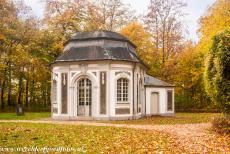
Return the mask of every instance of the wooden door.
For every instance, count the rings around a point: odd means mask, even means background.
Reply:
[[[153,92],[151,95],[151,114],[159,114],[159,93],[157,92]]]

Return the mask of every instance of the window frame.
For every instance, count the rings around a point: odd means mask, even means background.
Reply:
[[[167,103],[167,107],[166,110],[172,112],[174,111],[174,103],[173,90],[167,90],[167,95],[166,96],[167,100],[166,98],[167,102],[165,103]],[[169,92],[171,92],[171,107],[169,110]]]
[[[129,85],[129,79],[124,77],[121,77],[116,80],[117,81],[116,84],[116,100],[117,104],[129,104],[129,90],[130,92]],[[119,83],[120,81],[120,85]]]
[[[92,102],[92,81],[90,79],[86,78],[82,78],[78,81],[77,85],[78,89],[78,106],[85,106],[89,105],[90,106]]]

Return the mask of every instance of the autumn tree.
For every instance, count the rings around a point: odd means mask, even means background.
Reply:
[[[18,11],[17,13],[17,9],[15,6],[11,1],[6,1],[4,0],[0,2],[0,19],[1,17],[0,26],[0,34],[1,38],[0,51],[0,60],[1,68],[0,66],[1,71],[0,75],[1,75],[0,83],[1,91],[1,100],[0,98],[1,105],[1,109],[4,110],[5,103],[4,96],[5,98],[5,93],[7,86],[11,85],[11,74],[12,58],[11,60],[12,53],[17,46],[18,44],[17,30],[16,28],[19,24],[17,17]],[[11,101],[8,101],[8,105],[10,105]],[[11,90],[8,90],[8,95],[10,91]]]
[[[45,22],[53,29],[59,29],[62,33],[62,35],[68,35],[76,32],[77,31],[86,31],[98,29],[116,31],[120,30],[123,26],[127,24],[134,18],[134,12],[130,9],[128,5],[124,4],[121,0],[96,0],[92,1],[86,0],[65,1],[51,0],[46,0],[45,18]]]
[[[152,65],[151,64],[153,60],[152,58],[157,56],[153,55],[158,53],[152,53],[156,50],[154,50],[154,46],[151,40],[151,36],[150,35],[144,28],[141,24],[137,22],[133,22],[125,27],[120,31],[121,34],[127,37],[130,41],[136,45],[136,50],[138,55],[145,64],[150,65]]]
[[[147,15],[145,17],[145,22],[152,36],[152,39],[156,46],[157,51],[160,52],[161,56],[161,62],[164,63],[170,58],[178,51],[183,39],[182,34],[183,27],[182,18],[184,15],[182,9],[187,5],[180,0],[151,0],[149,6]]]
[[[98,28],[100,29],[112,31],[117,31],[121,29],[123,27],[131,22],[135,18],[134,14],[135,14],[133,10],[132,9],[131,10],[129,5],[127,5],[120,0],[98,0],[94,1],[95,5],[98,9],[99,19],[103,26]]]
[[[199,33],[200,40],[198,45],[200,52],[205,55],[208,52],[212,45],[212,38],[219,33],[229,28],[230,26],[230,1],[228,0],[217,0],[208,10],[200,19],[199,24],[200,22],[200,27],[198,31]]]
[[[82,0],[68,1],[50,0],[46,0],[45,15],[44,21],[53,32],[57,32],[60,33],[59,35],[64,37],[67,38],[72,34],[77,31],[81,31],[83,27],[82,27],[81,23],[85,20],[86,17],[85,12],[86,6],[88,5],[88,1]]]
[[[202,87],[206,87],[205,90],[209,89],[207,85],[208,80],[207,77],[207,64],[205,65],[203,61],[210,61],[206,59],[206,57],[210,57],[210,52],[214,50],[213,47],[214,47],[213,38],[215,35],[219,35],[220,32],[222,32],[230,27],[230,18],[229,14],[230,8],[230,2],[227,0],[218,0],[211,6],[210,6],[206,13],[200,18],[200,26],[199,31],[198,29],[200,39],[197,45],[196,46],[196,50],[199,54],[202,60],[200,64],[201,66],[200,70],[202,70],[202,77],[203,79],[204,70],[205,70],[205,78],[201,84]],[[212,98],[210,104],[212,104],[216,102],[216,100],[211,97]],[[217,37],[216,38],[216,43],[214,44],[218,44]],[[216,69],[214,66],[212,69]],[[210,95],[212,93],[209,93],[209,97]],[[203,68],[206,66],[205,69]],[[203,88],[202,91],[204,91]],[[217,70],[220,71],[222,70]]]
[[[0,4],[1,9],[0,12],[1,19],[0,24],[0,30],[1,35],[0,44],[0,89],[1,89],[0,93],[1,99],[0,98],[1,108],[3,112],[7,104],[7,108],[14,108],[18,104],[22,104],[28,109],[31,103],[32,107],[38,104],[44,104],[44,108],[48,106],[50,102],[49,100],[50,78],[49,64],[53,60],[60,54],[61,49],[57,43],[58,38],[40,27],[40,21],[34,18],[30,8],[23,3],[23,1],[1,1]]]
[[[200,53],[197,49],[197,44],[190,42],[192,41],[186,41],[183,46],[183,50],[175,55],[173,60],[166,62],[168,66],[168,70],[165,70],[166,77],[167,76],[169,76],[169,80],[173,81],[173,82],[176,87],[176,95],[177,101],[176,105],[177,109],[213,109],[216,107],[215,104],[211,103],[209,98],[208,97],[205,92],[204,86],[203,75],[203,58]]]

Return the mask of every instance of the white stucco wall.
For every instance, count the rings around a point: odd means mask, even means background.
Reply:
[[[151,94],[154,92],[158,92],[159,94],[159,114],[162,115],[170,115],[174,114],[174,88],[164,87],[146,87],[146,115],[152,115],[152,114],[150,110],[151,110]],[[172,90],[173,92],[173,109],[172,111],[168,111],[167,108],[167,92],[168,90]]]
[[[100,119],[101,118],[116,118],[114,117],[122,118],[133,117],[133,101],[135,107],[137,102],[136,100],[137,98],[136,86],[133,87],[133,71],[134,73],[134,85],[136,85],[140,78],[144,78],[145,71],[140,66],[130,62],[108,61],[103,61],[101,62],[83,62],[79,63],[79,62],[57,64],[53,65],[53,74],[56,74],[55,80],[57,81],[57,104],[52,104],[52,108],[53,107],[59,108],[57,113],[52,113],[52,117],[58,119],[73,119],[77,118],[77,89],[76,82],[82,75],[86,75],[92,82],[92,117]],[[128,100],[129,104],[119,105],[116,102],[116,80],[121,77],[126,77],[129,81],[129,89]],[[61,73],[68,73],[68,81],[67,90],[68,88],[67,97],[67,102],[68,110],[67,114],[61,114]],[[106,90],[106,114],[100,114],[100,71],[106,71],[107,85]],[[124,114],[120,115],[115,113],[115,108],[121,108],[124,107],[130,107],[130,114]],[[144,97],[144,90],[140,88],[140,89]],[[141,104],[145,104],[143,96]],[[136,74],[140,77],[136,80]],[[134,100],[133,97],[133,89],[134,91]],[[143,108],[142,115],[144,112],[144,106]]]
[[[58,113],[52,113],[52,117],[58,119],[77,119],[77,104],[78,98],[76,81],[85,74],[92,82],[92,113],[91,117],[98,119],[107,119],[138,118],[145,115],[151,115],[150,111],[151,103],[151,92],[159,92],[159,115],[170,115],[174,114],[174,87],[149,87],[139,86],[140,93],[137,92],[137,85],[141,78],[144,82],[145,70],[139,66],[132,63],[126,62],[113,62],[109,62],[85,63],[67,63],[63,66],[64,65],[57,65],[53,66],[53,75],[52,80],[57,80],[57,103],[52,104],[52,108],[58,108]],[[120,77],[126,77],[129,81],[129,89],[128,100],[129,104],[118,104],[116,98],[116,91],[117,87],[116,82]],[[61,114],[61,73],[68,73],[68,77],[67,108],[67,114]],[[100,114],[100,71],[106,71],[106,85],[107,83],[106,92],[106,114]],[[173,111],[167,111],[167,90],[173,90]],[[116,114],[115,111],[116,108],[127,108],[128,106],[130,109],[130,114]],[[141,112],[137,114],[137,98],[141,96],[143,97],[139,98],[141,106]]]

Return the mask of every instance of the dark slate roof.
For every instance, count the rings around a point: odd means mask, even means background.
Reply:
[[[79,32],[74,35],[66,42],[65,47],[64,53],[55,60],[55,62],[61,62],[68,61],[66,62],[75,61],[83,61],[104,60],[110,60],[127,61],[140,63],[144,65],[137,55],[136,51],[135,50],[135,46],[125,37],[120,34],[114,32],[108,31],[94,31],[90,32]],[[102,40],[109,40],[111,44],[106,43]]]
[[[98,31],[84,32],[79,32],[74,34],[70,39],[71,40],[76,39],[80,40],[85,39],[100,38],[110,38],[127,40],[127,38],[117,33],[109,31],[99,30]]]
[[[136,47],[132,42],[127,39],[127,38],[120,34],[115,32],[102,30],[95,30],[97,31],[85,32],[78,32],[73,35],[65,44],[66,44],[71,41],[88,40],[94,40],[103,39],[112,40],[123,41],[128,42],[135,47]]]
[[[76,61],[95,60],[119,60],[128,61],[139,62],[139,60],[137,56],[131,51],[127,48],[119,47],[111,47],[93,46],[89,46],[85,47],[76,47],[78,48],[73,47],[66,51],[59,57],[55,60],[58,61]]]
[[[174,85],[168,83],[153,77],[148,75],[146,75],[145,78],[145,86],[161,87],[174,87]]]

